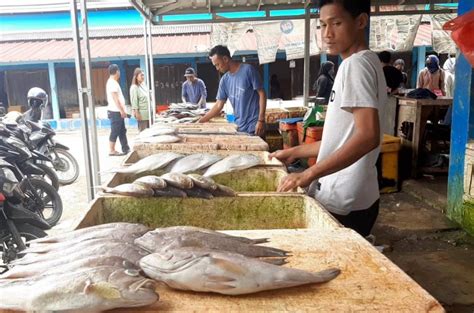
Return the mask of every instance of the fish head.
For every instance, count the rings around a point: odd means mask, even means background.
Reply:
[[[142,306],[151,304],[157,301],[159,297],[155,290],[156,286],[156,282],[141,275],[139,269],[133,265],[129,264],[112,271],[108,277],[107,281],[96,282],[88,285],[89,292],[91,292],[100,297],[111,302],[123,303],[129,306]]]

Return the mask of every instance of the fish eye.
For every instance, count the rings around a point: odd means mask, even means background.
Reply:
[[[138,270],[134,269],[125,269],[125,274],[129,276],[136,277],[140,276],[140,274]]]

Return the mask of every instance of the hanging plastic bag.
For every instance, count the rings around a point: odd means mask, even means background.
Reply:
[[[460,49],[473,68],[474,66],[474,10],[457,17],[443,25],[443,29],[447,31],[451,31],[451,36],[454,41]]]

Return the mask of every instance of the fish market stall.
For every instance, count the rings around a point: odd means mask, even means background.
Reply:
[[[151,227],[162,227],[180,225],[187,225],[219,230],[252,229],[291,229],[300,228],[323,229],[334,229],[342,226],[314,199],[304,195],[288,193],[242,193],[234,197],[216,197],[210,200],[195,198],[139,198],[124,196],[106,195],[100,196],[91,203],[89,208],[79,222],[77,227],[81,228],[101,224],[120,221],[125,222],[142,223]]]

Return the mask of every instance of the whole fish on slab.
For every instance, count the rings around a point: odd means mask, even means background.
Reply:
[[[155,303],[159,298],[155,290],[155,282],[142,276],[136,269],[113,266],[100,266],[102,267],[80,269],[72,272],[61,273],[18,279],[0,280],[0,291],[1,297],[0,308],[33,312],[73,312],[98,312],[115,308],[145,306]]]
[[[222,159],[222,157],[218,155],[211,154],[205,153],[195,153],[197,154],[192,154],[184,157],[176,161],[169,172],[186,173],[193,172],[208,167]]]
[[[55,260],[16,266],[10,269],[5,273],[0,275],[0,279],[9,279],[24,278],[42,275],[52,275],[50,274],[69,272],[83,268],[89,268],[103,266],[120,266],[128,268],[140,269],[139,267],[128,260],[121,257],[99,255],[97,256],[92,256],[83,258],[60,264]]]
[[[161,189],[166,188],[167,184],[165,180],[158,176],[152,175],[146,175],[148,176],[144,176],[137,179],[132,183],[137,184],[142,184],[150,188],[155,189]]]
[[[161,178],[162,178],[166,181],[168,185],[176,187],[182,189],[189,189],[193,188],[194,184],[192,179],[186,175],[185,174],[177,173],[167,173],[161,176]]]
[[[171,127],[154,127],[152,128],[148,128],[140,132],[138,136],[140,138],[144,138],[157,136],[168,135],[175,135],[176,133],[176,129]]]
[[[211,292],[229,295],[238,295],[254,293],[262,291],[286,288],[308,284],[323,283],[331,280],[339,275],[340,269],[332,268],[314,273],[296,269],[282,267],[234,253],[192,248],[182,248],[159,253],[153,253],[140,260],[140,266],[147,275],[155,280],[165,282],[169,287],[181,290],[191,290],[199,292]]]
[[[223,251],[227,251],[242,254],[251,257],[286,257],[288,252],[277,248],[262,246],[246,243],[236,239],[231,236],[225,235],[218,233],[197,231],[193,230],[176,228],[174,229],[158,229],[149,232],[134,241],[136,245],[150,252],[157,252],[163,250],[171,250],[184,247],[192,247],[218,250]]]
[[[127,196],[138,197],[152,197],[154,194],[154,190],[146,185],[138,183],[137,184],[133,183],[125,183],[127,184],[123,184],[113,187],[102,187],[103,191],[107,193],[109,193]]]
[[[142,159],[128,167],[112,170],[112,172],[122,173],[127,174],[137,174],[162,168],[169,164],[171,162],[179,158],[183,157],[183,155],[178,153],[170,152],[162,152],[164,153],[159,153],[148,156]]]
[[[67,248],[56,251],[52,251],[48,253],[38,254],[32,253],[26,254],[23,258],[14,260],[10,264],[14,266],[23,265],[55,259],[61,259],[74,260],[85,256],[98,255],[117,256],[125,258],[129,260],[133,263],[135,263],[142,257],[148,254],[147,251],[133,244],[117,240],[103,239],[93,239],[74,244]]]
[[[174,135],[161,135],[159,136],[147,137],[143,138],[139,138],[138,141],[144,143],[175,143],[181,141],[182,139],[181,137]]]
[[[212,177],[224,173],[236,171],[245,169],[253,167],[263,163],[262,162],[261,158],[255,155],[251,154],[239,154],[235,155],[231,155],[214,164],[207,169],[203,176]]]
[[[188,176],[192,179],[195,186],[203,189],[212,191],[217,190],[218,186],[218,184],[214,182],[214,180],[208,177],[205,177],[201,175],[197,174],[188,174]]]
[[[154,192],[154,196],[157,197],[171,197],[186,198],[187,196],[186,192],[183,190],[172,186],[168,186],[162,189],[155,189]]]
[[[213,198],[213,197],[212,193],[208,190],[204,189],[194,186],[194,187],[190,189],[186,189],[182,190],[187,194],[188,197],[195,198],[199,198],[206,199],[208,200]]]
[[[233,197],[237,196],[237,194],[232,188],[219,184],[217,184],[217,188],[215,190],[211,190],[211,193],[214,195],[212,196],[221,197]]]
[[[134,223],[116,222],[118,223],[109,223],[97,225],[55,235],[52,235],[36,239],[29,241],[30,246],[33,244],[42,244],[63,242],[71,240],[80,241],[89,239],[102,238],[106,237],[111,239],[116,234],[126,233],[126,235],[133,234],[137,234],[140,236],[150,230],[148,227],[142,224]]]

